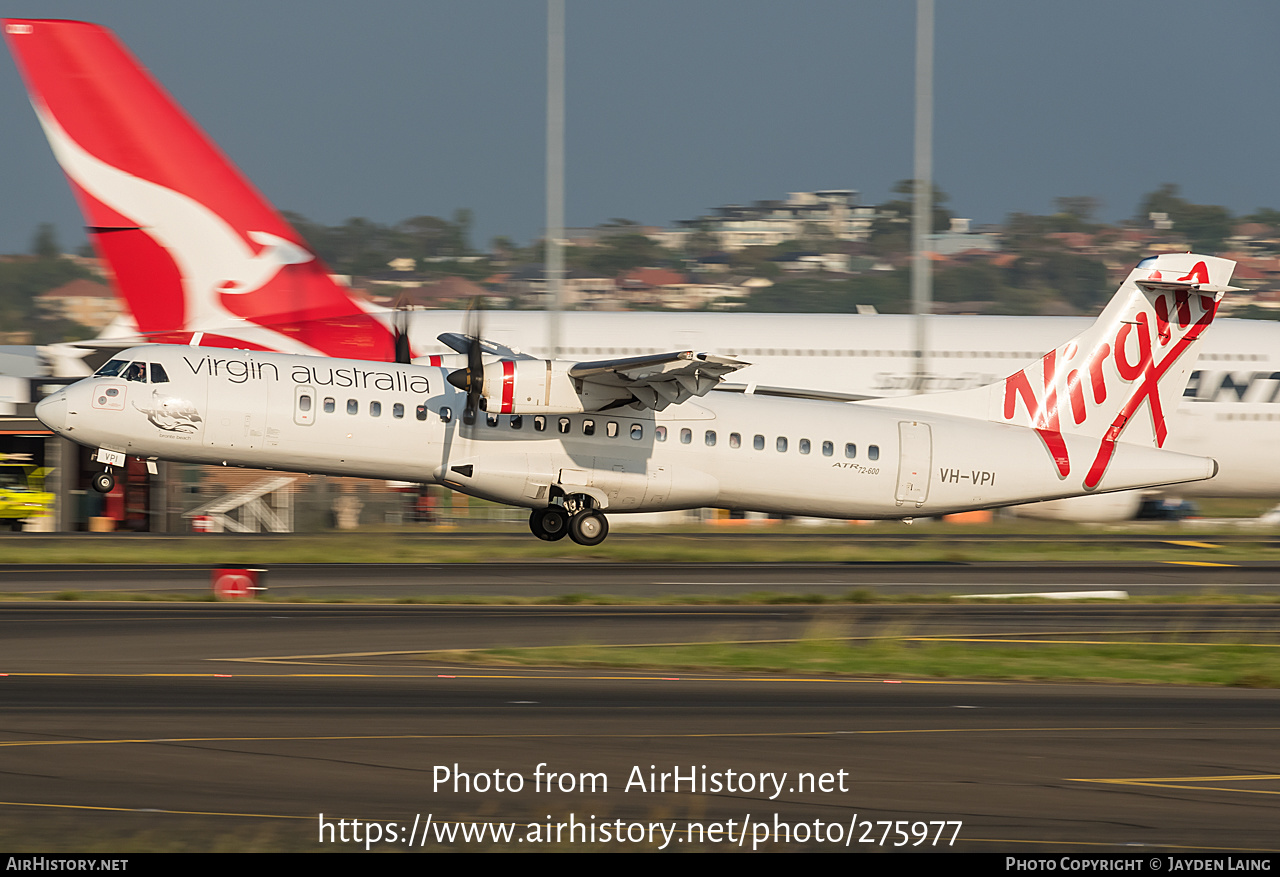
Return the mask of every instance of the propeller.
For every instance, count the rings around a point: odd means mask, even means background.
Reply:
[[[467,394],[463,417],[464,424],[470,425],[475,423],[478,411],[482,402],[483,376],[482,325],[480,300],[473,301],[466,318],[466,330],[463,336],[452,335],[448,336],[442,335],[440,339],[459,352],[467,354],[467,367],[449,373],[446,379],[449,383]]]
[[[406,298],[402,295],[396,303],[392,319],[393,327],[394,362],[402,364],[408,364],[412,362],[413,357],[409,341],[408,326],[409,317]]]

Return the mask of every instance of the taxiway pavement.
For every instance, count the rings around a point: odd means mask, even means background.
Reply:
[[[4,776],[0,839],[6,849],[355,849],[363,844],[322,841],[324,819],[399,828],[394,848],[418,847],[425,819],[434,827],[428,847],[481,851],[493,841],[447,840],[449,826],[512,825],[526,839],[536,826],[658,825],[674,830],[668,848],[749,849],[759,832],[741,834],[743,822],[769,824],[765,842],[788,849],[870,849],[899,842],[896,828],[960,821],[955,849],[1008,852],[1174,850],[1276,850],[1280,693],[1273,690],[854,679],[748,674],[485,668],[430,664],[407,653],[422,649],[588,642],[658,642],[792,638],[832,622],[852,631],[1122,631],[1136,626],[1249,632],[1275,641],[1278,613],[1239,607],[1012,606],[996,607],[493,607],[57,604],[0,605],[0,775]],[[593,842],[561,836],[510,842],[507,847],[653,849],[662,841]],[[694,788],[651,788],[663,773],[697,777]],[[471,789],[438,784],[442,771],[468,773]],[[496,774],[522,777],[521,791],[495,791]],[[561,775],[554,788],[535,788],[539,771]],[[686,832],[720,825],[718,839]]]

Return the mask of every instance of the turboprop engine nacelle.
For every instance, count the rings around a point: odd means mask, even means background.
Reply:
[[[614,403],[631,399],[631,394],[625,389],[571,377],[569,371],[579,364],[569,361],[529,359],[505,360],[485,364],[481,393],[485,401],[485,409],[491,413],[514,414],[568,414],[599,410]]]

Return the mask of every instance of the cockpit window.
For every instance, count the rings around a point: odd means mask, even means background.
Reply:
[[[146,363],[142,362],[133,362],[122,372],[122,376],[126,381],[146,382]]]
[[[161,383],[169,381],[167,374],[163,366],[158,363],[151,363],[150,367],[151,383]]]
[[[114,377],[119,376],[121,372],[130,362],[120,359],[112,359],[95,372],[95,376],[101,376]]]

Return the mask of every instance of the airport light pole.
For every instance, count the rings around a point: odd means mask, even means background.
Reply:
[[[913,257],[912,268],[912,299],[914,319],[916,356],[915,392],[924,391],[928,365],[927,316],[932,310],[932,287],[931,266],[926,249],[928,236],[932,230],[932,106],[934,0],[917,0],[915,124],[914,145],[914,186],[912,240]]]
[[[564,265],[564,130],[565,0],[548,0],[547,116],[546,121],[546,219],[544,261],[544,278],[552,299],[552,308],[549,314],[549,359],[558,358],[561,345],[560,321],[563,307]]]

